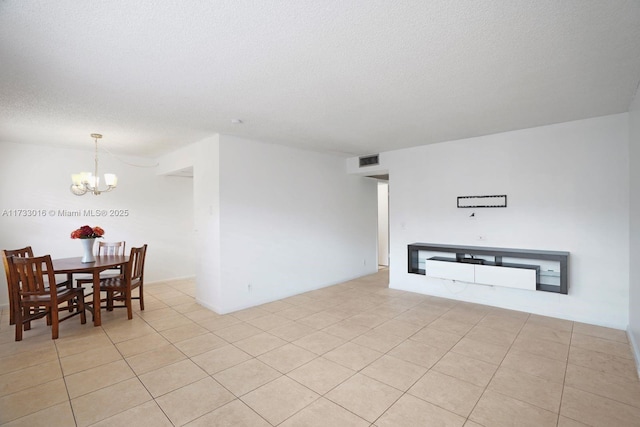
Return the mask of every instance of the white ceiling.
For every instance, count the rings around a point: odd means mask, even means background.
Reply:
[[[86,0],[0,0],[0,141],[93,148],[92,132],[104,133],[103,144],[116,153],[154,157],[219,132],[316,150],[358,155],[627,111],[640,79],[640,0],[504,0],[500,1],[404,0],[291,0],[287,1],[229,0]],[[244,124],[230,123],[238,117]]]

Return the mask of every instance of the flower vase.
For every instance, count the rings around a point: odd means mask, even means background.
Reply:
[[[84,263],[91,263],[96,261],[94,254],[94,246],[95,240],[93,237],[88,239],[80,239],[83,247],[83,256],[81,262]]]

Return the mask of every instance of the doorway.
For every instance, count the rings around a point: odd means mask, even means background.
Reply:
[[[385,268],[389,266],[389,181],[378,180],[378,263],[379,267]]]

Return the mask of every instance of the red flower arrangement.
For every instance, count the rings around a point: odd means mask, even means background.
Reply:
[[[71,239],[83,239],[102,238],[104,231],[103,229],[97,226],[93,228],[87,225],[85,225],[78,229],[74,230],[71,234]]]

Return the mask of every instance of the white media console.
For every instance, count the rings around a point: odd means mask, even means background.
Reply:
[[[422,243],[408,244],[408,272],[438,278],[485,285],[507,287],[520,289],[553,292],[564,294],[568,294],[568,252],[470,246],[462,246]],[[541,271],[540,263],[553,262],[558,264],[557,271],[550,270]],[[419,258],[421,253],[452,253],[456,256],[431,256],[424,259]],[[526,263],[514,262],[503,262],[503,258],[526,260]],[[492,256],[493,260],[485,259]]]

